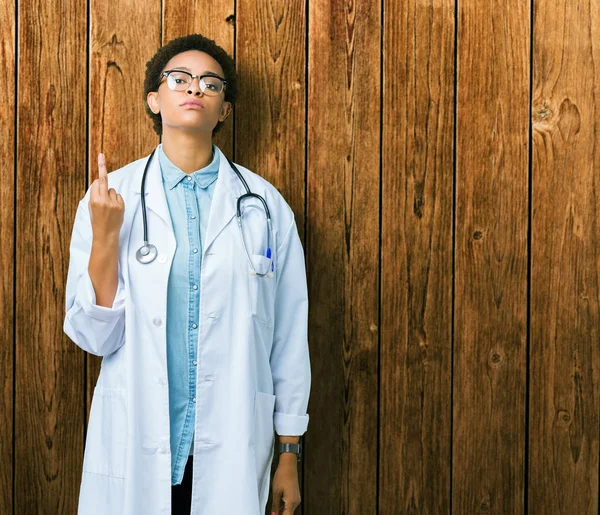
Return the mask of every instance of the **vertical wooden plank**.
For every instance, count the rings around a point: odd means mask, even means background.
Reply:
[[[598,514],[599,364],[599,286],[600,260],[598,216],[600,212],[600,95],[600,40],[598,36],[600,9],[598,2],[570,2],[562,0],[535,2],[534,25],[534,53],[532,114],[533,122],[533,165],[531,305],[531,395],[529,483],[529,512],[533,514],[560,513]]]
[[[379,513],[428,514],[439,515],[450,512],[452,310],[452,228],[454,64],[454,0],[437,0],[424,4],[412,1],[387,3],[384,18],[383,134],[381,316],[381,395],[379,501]]]
[[[15,335],[16,343],[15,432],[15,513],[75,513],[81,469],[76,466],[83,451],[83,355],[63,333],[64,307],[64,290],[68,268],[70,235],[77,205],[85,189],[86,35],[86,2],[22,0],[18,4],[18,104],[16,230],[16,304]]]
[[[305,16],[306,6],[304,0],[292,0],[285,2],[275,2],[268,0],[237,0],[236,58],[241,87],[236,115],[235,138],[235,154],[236,160],[265,178],[277,187],[293,210],[300,237],[305,237],[305,130],[306,122],[305,103],[306,83],[305,68],[306,22]],[[298,514],[303,513],[305,500],[303,489],[304,478],[302,473],[303,463],[298,464],[300,490],[302,499]],[[308,430],[303,439],[305,445],[309,445],[309,431],[318,434],[318,426],[312,427],[312,415]],[[272,482],[265,514],[270,515],[272,502]],[[278,464],[279,454],[276,450],[271,471],[272,478]]]
[[[504,3],[490,2],[486,4],[458,3],[458,51],[456,177],[456,228],[453,456],[452,507],[454,513],[519,514],[524,512],[526,344],[527,340],[527,286],[529,75],[530,18],[529,3],[512,0]]]
[[[305,108],[306,78],[305,74],[306,22],[305,16],[306,6],[304,0],[293,0],[285,2],[237,0],[237,60],[242,84],[239,103],[240,108],[236,115],[236,157],[246,166],[255,171],[275,185],[293,209],[301,239],[304,235],[305,197],[305,135],[306,117]],[[248,44],[252,40],[261,44]]]
[[[91,0],[90,9],[91,14],[89,108],[90,115],[89,136],[89,184],[98,177],[97,157],[100,152],[105,153],[108,172],[112,171],[150,153],[160,140],[152,127],[152,122],[145,112],[144,83],[146,63],[160,46],[161,0],[148,2],[121,0],[110,2]],[[98,378],[102,358],[87,353],[88,371],[87,390],[88,394],[87,413],[88,419],[94,387]]]
[[[309,336],[314,383],[310,406],[312,426],[306,440],[304,514],[376,514],[377,496],[378,377],[379,307],[380,160],[381,6],[379,1],[363,1],[353,2],[314,0],[309,3],[309,33],[307,253],[311,304]]]
[[[175,38],[193,33],[199,33],[206,37],[212,39],[230,55],[235,58],[235,0],[216,0],[209,2],[204,2],[199,5],[194,2],[186,2],[182,0],[163,0],[164,16],[162,40],[164,45]],[[235,110],[235,103],[232,112],[219,131],[213,138],[213,143],[219,147],[223,152],[233,160],[233,133]]]
[[[0,374],[2,389],[0,400],[0,474],[0,513],[13,513],[13,431],[14,417],[13,402],[14,390],[13,385],[14,379],[13,366],[15,362],[14,327],[14,249],[15,219],[14,215],[15,173],[15,116],[16,93],[15,88],[16,50],[15,1],[5,1],[0,6],[0,30],[1,34],[0,59],[0,69],[5,82],[0,91],[0,132],[3,136],[0,141],[0,182],[2,186],[0,190],[0,267],[2,271],[0,279],[0,352]]]

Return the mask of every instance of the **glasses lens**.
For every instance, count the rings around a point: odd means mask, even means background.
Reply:
[[[208,76],[204,76],[201,80],[201,88],[206,95],[212,96],[220,94],[223,88],[223,83],[221,79],[216,77]],[[204,83],[204,87],[202,87],[202,83]]]
[[[168,85],[171,90],[185,90],[190,84],[190,75],[184,72],[172,72],[168,74],[167,81]]]

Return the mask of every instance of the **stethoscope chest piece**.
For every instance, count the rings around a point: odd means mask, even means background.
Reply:
[[[156,258],[157,254],[157,248],[153,244],[145,243],[136,253],[136,258],[139,262],[143,264],[147,264],[151,262]]]

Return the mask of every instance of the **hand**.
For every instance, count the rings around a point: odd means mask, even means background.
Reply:
[[[112,188],[108,189],[108,181],[104,155],[101,152],[98,156],[99,177],[91,184],[90,198],[88,208],[89,209],[94,239],[99,239],[103,240],[118,237],[119,232],[123,222],[124,214],[124,202],[122,197]]]
[[[282,453],[276,471],[274,475],[272,488],[273,492],[273,501],[271,513],[277,515],[293,515],[295,510],[299,505],[301,501],[298,479],[297,462],[297,458],[295,454],[291,453]],[[282,507],[282,500],[284,505]]]

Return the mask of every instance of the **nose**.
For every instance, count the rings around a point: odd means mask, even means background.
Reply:
[[[198,77],[194,77],[188,89],[188,91],[192,91],[193,93],[194,87],[194,83],[198,84],[195,87],[196,90],[202,97],[203,93],[200,87],[200,80]]]

